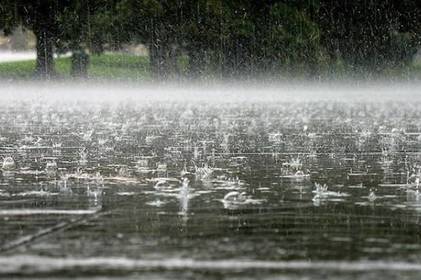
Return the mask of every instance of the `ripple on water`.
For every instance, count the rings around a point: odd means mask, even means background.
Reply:
[[[208,260],[180,259],[161,259],[157,260],[139,259],[131,259],[118,257],[84,258],[55,258],[25,255],[0,257],[0,274],[6,275],[16,273],[27,275],[35,273],[52,273],[77,269],[86,272],[102,271],[103,272],[120,271],[121,273],[133,271],[157,269],[162,270],[175,270],[224,271],[252,271],[257,270],[262,271],[266,270],[285,271],[285,270],[294,271],[310,270],[317,271],[321,270],[341,272],[367,272],[380,271],[421,272],[421,264],[406,262],[372,261],[273,261],[252,260],[244,259]],[[381,253],[385,249],[379,248],[371,248],[372,251]]]
[[[117,192],[116,195],[123,196],[133,196],[139,194],[135,192]]]
[[[12,196],[15,197],[24,197],[31,196],[44,197],[53,196],[57,196],[60,194],[58,193],[46,191],[27,191],[25,192],[13,193]]]
[[[98,212],[98,209],[78,210],[74,210],[54,209],[2,209],[4,210],[0,210],[0,216],[21,216],[42,215],[89,215],[94,214]]]
[[[167,204],[168,202],[169,201],[164,201],[157,199],[157,200],[146,202],[146,205],[157,207],[161,207]]]
[[[42,253],[30,246],[24,249],[38,256],[13,260],[16,271],[44,269],[48,272],[65,270],[80,271],[148,269],[213,270],[218,273],[222,270],[294,270],[310,269],[309,278],[316,272],[328,270],[371,271],[376,269],[421,270],[407,263],[365,262],[324,262],[322,258],[337,259],[366,259],[372,256],[405,260],[419,258],[420,252],[405,253],[405,242],[416,242],[421,205],[414,184],[406,184],[408,166],[420,165],[421,156],[407,151],[419,151],[421,137],[405,132],[405,127],[419,131],[418,126],[408,122],[406,116],[412,114],[415,123],[419,116],[419,104],[411,109],[402,105],[403,110],[381,106],[330,103],[328,111],[324,103],[254,105],[204,106],[197,110],[191,105],[191,119],[179,117],[187,104],[139,104],[126,107],[78,104],[70,107],[45,104],[40,108],[29,105],[21,112],[0,115],[1,133],[8,136],[3,139],[0,158],[11,155],[16,161],[16,170],[0,174],[1,215],[10,222],[0,224],[4,233],[14,225],[20,228],[22,220],[19,216],[27,215],[31,228],[42,227],[47,214],[58,221],[65,215],[91,215],[104,204],[106,209],[123,215],[111,215],[105,220],[98,219],[86,226],[60,234],[60,241],[65,247],[74,240],[80,246],[69,253],[70,259],[40,258],[50,253],[47,245]],[[155,260],[108,258],[94,258],[103,251],[117,254],[138,251],[144,258],[144,238],[154,241]],[[280,168],[298,154],[301,160],[299,167],[305,170],[306,180],[281,180]],[[387,152],[391,171],[378,171],[383,147]],[[229,192],[246,193],[245,197],[234,201],[219,199]],[[247,166],[231,165],[233,158],[244,152]],[[310,259],[314,262],[278,262],[269,260],[293,257],[299,259]],[[182,173],[192,179],[187,192],[181,188]],[[46,160],[54,160],[57,164],[49,166],[57,176],[46,176]],[[9,267],[6,259],[0,258],[0,274]],[[127,246],[131,234],[141,241],[135,246]],[[218,124],[214,126],[207,121],[210,115],[218,116]],[[376,201],[370,201],[368,195],[371,188],[376,189]],[[86,254],[94,257],[86,259],[72,258],[71,254]],[[192,259],[166,259],[170,255],[188,256]],[[125,235],[114,243],[112,239],[118,231]],[[214,169],[211,176],[207,167],[216,165],[224,169]],[[233,242],[225,246],[220,240],[227,237]],[[278,132],[281,138],[270,140],[269,135]],[[200,261],[200,255],[216,261]],[[36,183],[36,187],[29,189],[26,183]],[[390,239],[389,243],[380,241],[380,236]],[[313,192],[317,182],[324,185]],[[394,118],[384,118],[389,112]],[[52,182],[41,186],[39,182]],[[392,251],[384,250],[389,245]]]

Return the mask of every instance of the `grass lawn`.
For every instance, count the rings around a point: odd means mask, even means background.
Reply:
[[[125,54],[102,54],[104,55],[92,56],[90,58],[90,64],[88,72],[89,77],[93,79],[108,79],[110,78],[118,80],[146,80],[150,78],[149,61],[147,57],[137,56]],[[4,79],[19,80],[31,79],[34,77],[35,61],[33,60],[27,60],[29,61],[24,61],[0,63],[0,78]],[[65,79],[70,78],[70,72],[71,64],[70,57],[68,57],[55,59],[55,67],[59,77]]]
[[[139,81],[150,80],[151,76],[148,57],[117,53],[97,55],[90,57],[90,63],[88,71],[88,75],[90,79],[106,80]],[[420,81],[421,77],[421,64],[419,61],[407,67],[387,70],[377,76],[368,77],[363,73],[348,72],[345,68],[333,65],[333,68],[325,73],[321,73],[320,77],[342,79],[356,78],[359,79],[385,78],[389,80],[415,79]],[[35,60],[0,63],[0,79],[13,80],[30,80],[34,78]],[[55,67],[58,74],[58,79],[71,79],[70,73],[71,63],[70,57],[63,57],[55,59]],[[181,73],[187,74],[188,57],[181,57],[179,62]],[[291,75],[296,78],[300,76],[300,72]]]

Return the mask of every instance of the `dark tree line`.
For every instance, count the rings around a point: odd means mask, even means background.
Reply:
[[[320,0],[320,5],[318,21],[322,34],[321,42],[332,61],[339,58],[354,67],[379,71],[389,66],[397,66],[408,63],[419,48],[421,31],[421,1],[405,0],[384,0],[380,1],[370,0],[335,1],[329,0]]]
[[[325,66],[340,62],[355,70],[379,72],[389,67],[400,67],[409,63],[421,44],[421,1],[404,0],[222,0],[0,0],[0,28],[9,35],[18,25],[33,31],[36,37],[37,54],[36,73],[44,78],[54,75],[54,53],[72,52],[72,74],[86,76],[90,53],[99,54],[107,49],[118,50],[126,43],[142,43],[148,47],[151,73],[157,78],[170,78],[180,74],[183,64],[189,77],[212,75],[223,77],[250,76],[296,71],[314,76]]]

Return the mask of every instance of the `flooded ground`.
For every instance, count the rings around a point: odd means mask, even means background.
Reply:
[[[0,104],[0,153],[3,162],[0,183],[0,278],[37,279],[47,277],[54,279],[312,279],[418,279],[421,268],[421,245],[420,241],[421,197],[419,190],[421,154],[421,112],[417,101],[406,102],[290,101],[199,102],[180,101],[52,102],[14,101]]]

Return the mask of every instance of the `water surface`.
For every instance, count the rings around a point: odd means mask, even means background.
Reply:
[[[26,279],[106,277],[120,279],[275,279],[397,279],[416,279],[421,269],[420,221],[421,199],[417,184],[420,175],[421,119],[418,102],[355,102],[278,100],[274,102],[245,101],[241,102],[160,101],[142,102],[28,102],[20,100],[1,104],[0,116],[0,154],[3,159],[12,157],[16,166],[4,166],[0,179],[0,276]]]

